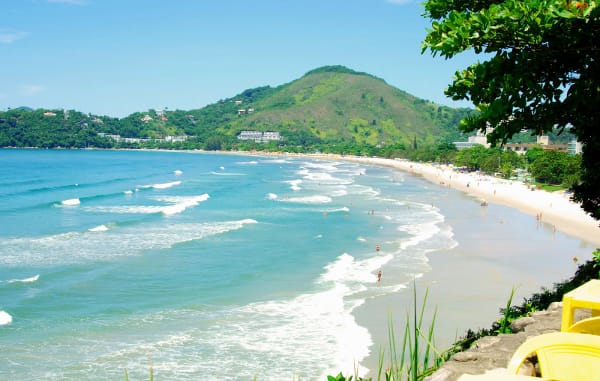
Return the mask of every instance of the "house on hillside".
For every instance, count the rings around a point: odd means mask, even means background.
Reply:
[[[264,143],[270,141],[277,141],[281,139],[280,132],[270,131],[263,132],[259,131],[241,131],[237,138],[240,140],[253,140],[258,143]]]

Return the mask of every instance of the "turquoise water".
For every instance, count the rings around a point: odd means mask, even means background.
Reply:
[[[0,360],[0,379],[45,379],[49,380],[122,379],[126,368],[132,380],[147,378],[150,366],[160,379],[194,380],[289,379],[321,379],[342,369],[350,370],[368,354],[372,341],[369,331],[357,324],[351,312],[367,299],[401,290],[410,278],[427,270],[426,251],[454,245],[450,233],[436,226],[443,218],[433,206],[410,200],[428,192],[411,179],[385,168],[367,167],[352,163],[269,157],[165,152],[1,150],[0,198],[0,338],[3,348]],[[383,265],[401,268],[406,277],[378,286],[376,273]]]
[[[461,247],[455,240],[452,223],[461,235],[469,234],[468,220],[492,224],[481,238],[493,242],[509,242],[509,237],[523,233],[517,240],[536,240],[536,233],[520,225],[517,211],[509,217],[515,232],[506,233],[497,228],[497,222],[482,221],[477,201],[388,168],[314,159],[175,152],[0,150],[0,346],[0,380],[123,380],[126,368],[131,380],[147,380],[151,366],[157,380],[286,380],[324,380],[327,374],[349,373],[372,352],[378,352],[370,332],[356,322],[353,312],[364,303],[401,292],[416,277],[430,270],[427,257],[431,252],[446,253]],[[548,242],[548,250],[570,251],[578,240]],[[507,210],[490,205],[488,215]],[[384,281],[378,284],[376,273],[384,268]],[[522,261],[529,256],[523,255],[506,261]]]

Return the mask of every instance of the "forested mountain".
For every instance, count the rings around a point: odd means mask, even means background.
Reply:
[[[432,145],[459,139],[458,122],[473,110],[445,107],[420,99],[387,84],[384,80],[340,66],[327,66],[309,72],[301,78],[277,87],[263,87],[246,90],[235,96],[195,110],[150,110],[146,112],[137,112],[121,119],[85,114],[77,111],[16,109],[0,112],[0,146],[25,147],[145,147],[223,149],[235,149],[254,148],[256,143],[237,140],[239,133],[243,130],[280,132],[281,140],[267,144],[283,150],[321,149],[325,147],[339,151],[347,151],[352,147],[384,147],[402,149],[419,145]],[[105,134],[146,140],[115,140]],[[185,136],[185,141],[173,138]]]

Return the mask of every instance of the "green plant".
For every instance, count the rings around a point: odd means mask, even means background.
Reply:
[[[513,288],[507,302],[506,308],[502,310],[503,314],[503,318],[498,321],[497,333],[501,333],[503,334],[508,333],[512,333],[511,328],[510,330],[510,325],[512,321],[519,317],[518,314],[519,313],[515,314],[513,309],[511,309],[512,301],[517,288]]]
[[[434,343],[434,329],[437,312],[437,308],[433,315],[431,325],[427,330],[423,326],[428,290],[426,290],[420,310],[417,304],[416,284],[413,291],[413,300],[412,313],[407,311],[401,346],[397,345],[396,336],[391,313],[389,317],[388,328],[389,350],[389,367],[383,372],[383,367],[385,355],[384,350],[380,349],[377,377],[376,381],[381,381],[383,376],[385,381],[419,381],[441,366],[443,362],[449,358],[453,351],[447,351],[440,353],[436,350]],[[353,377],[345,378],[341,372],[336,376],[328,376],[328,381],[351,381]],[[354,377],[355,381],[370,381],[372,378],[360,378],[355,373]]]
[[[600,249],[596,249],[592,254],[593,255],[594,261],[596,265],[596,267],[600,267]],[[598,272],[598,277],[600,280],[600,269]]]

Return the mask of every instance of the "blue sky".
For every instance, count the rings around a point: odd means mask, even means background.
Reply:
[[[465,54],[449,60],[421,53],[420,47],[430,23],[422,15],[422,0],[3,0],[0,15],[0,110],[22,106],[37,108],[66,108],[96,114],[120,117],[150,108],[193,109],[231,97],[246,89],[265,85],[276,86],[295,80],[310,70],[326,65],[341,65],[378,76],[390,84],[421,98],[456,107],[471,106],[465,102],[454,102],[444,96],[443,91],[451,81],[454,72],[476,61],[475,55]]]

